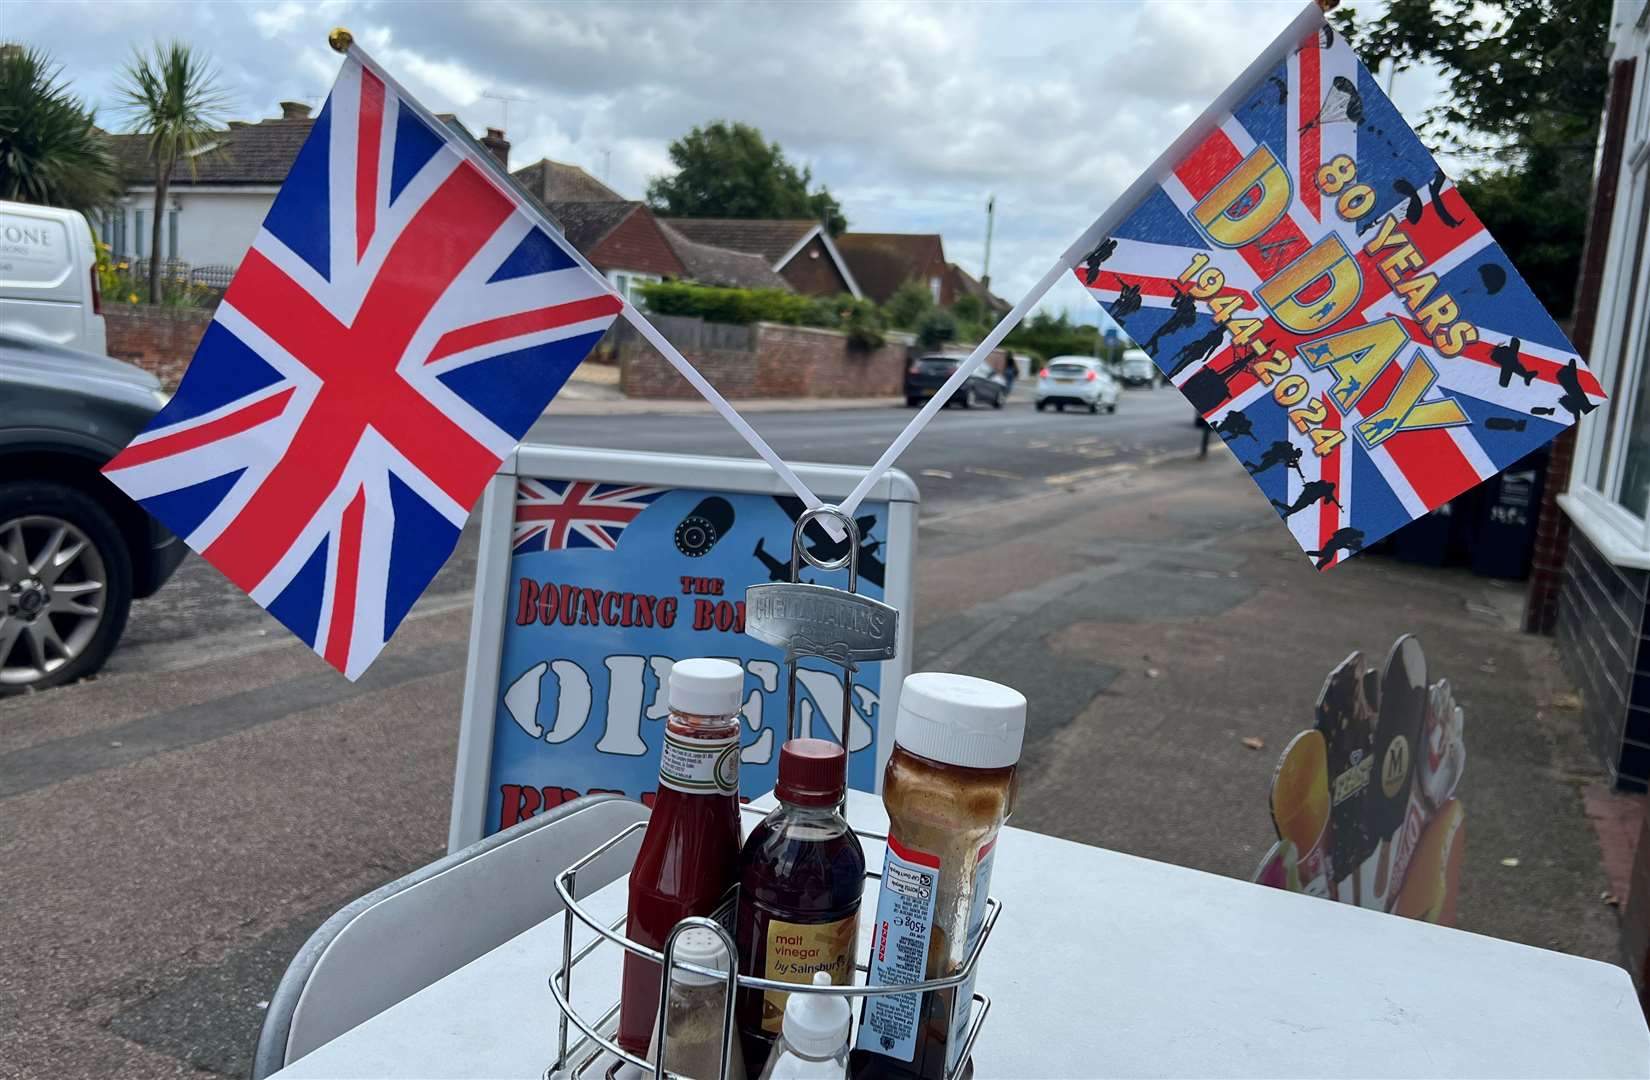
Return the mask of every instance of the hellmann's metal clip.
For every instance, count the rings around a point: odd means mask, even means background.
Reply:
[[[798,737],[799,720],[797,694],[798,661],[809,656],[842,667],[843,698],[840,740],[846,749],[853,710],[853,675],[861,662],[887,660],[896,656],[899,612],[894,607],[857,592],[861,534],[854,518],[833,505],[806,509],[796,521],[792,539],[791,581],[749,586],[746,593],[746,633],[783,651],[787,666],[788,738]],[[835,519],[845,532],[844,551],[832,559],[821,558],[809,548],[804,535],[809,524],[822,517]],[[823,571],[848,570],[847,590],[799,581],[802,563]]]

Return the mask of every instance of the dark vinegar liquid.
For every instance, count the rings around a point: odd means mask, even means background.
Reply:
[[[857,950],[857,919],[864,885],[865,857],[858,839],[832,808],[784,807],[758,825],[747,840],[741,859],[737,940],[743,974],[808,984],[814,970],[828,970],[837,985],[851,984]],[[736,1006],[746,1064],[755,1072],[769,1057],[784,1004],[760,990],[741,991]],[[770,954],[770,942],[779,948]]]
[[[629,904],[626,933],[631,940],[661,952],[673,926],[687,916],[712,916],[737,880],[740,833],[738,794],[692,794],[661,784],[629,883]],[[659,1000],[660,964],[627,952],[624,959],[621,1005],[617,1042],[627,1051],[645,1058],[656,1019]],[[685,740],[738,737],[738,718],[709,722],[670,715],[668,732]]]

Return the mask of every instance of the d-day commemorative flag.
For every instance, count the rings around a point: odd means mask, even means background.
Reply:
[[[1604,399],[1598,381],[1357,57],[1314,7],[1293,25],[1132,190],[1120,223],[1076,266],[1077,277],[1221,436],[1322,570],[1530,454]]]
[[[372,661],[455,546],[467,513],[487,481],[620,311],[622,302],[575,258],[561,238],[524,211],[454,134],[352,52],[204,336],[174,398],[106,469],[107,476],[344,674],[355,679]]]

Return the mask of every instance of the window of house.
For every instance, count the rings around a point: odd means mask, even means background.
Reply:
[[[1600,284],[1598,319],[1589,360],[1610,400],[1579,423],[1576,461],[1564,506],[1574,520],[1615,559],[1650,567],[1650,34],[1643,25],[1627,30],[1615,46],[1613,63],[1636,63],[1630,78],[1631,96],[1622,130],[1623,140],[1604,276]]]
[[[942,287],[942,279],[938,275],[930,277],[929,284],[933,299],[936,304],[940,303]]]
[[[179,212],[176,208],[168,211],[167,219],[168,243],[168,258],[174,260],[178,259],[178,235],[179,227],[178,222]]]
[[[147,215],[144,210],[135,210],[134,215],[134,242],[133,246],[136,256],[141,259],[147,257],[148,249],[148,233],[145,227]]]

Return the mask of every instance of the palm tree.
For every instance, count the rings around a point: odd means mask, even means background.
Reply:
[[[109,204],[119,192],[118,170],[103,135],[95,127],[93,115],[60,79],[61,71],[42,50],[0,44],[0,199],[41,204],[90,211]]]
[[[180,159],[188,165],[193,176],[197,156],[209,149],[209,143],[224,124],[228,98],[218,82],[218,73],[203,56],[176,39],[166,45],[156,42],[148,55],[137,50],[123,72],[118,94],[130,130],[148,137],[149,157],[155,168],[155,193],[149,277],[150,303],[158,303],[161,298],[161,231],[170,181]]]

